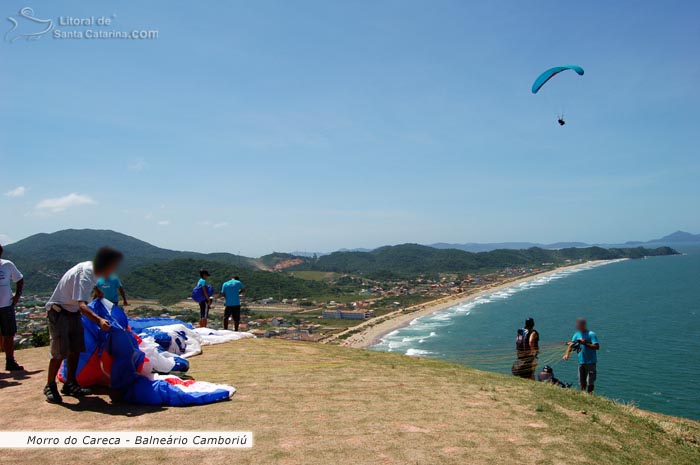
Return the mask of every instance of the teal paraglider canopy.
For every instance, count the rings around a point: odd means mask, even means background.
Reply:
[[[535,94],[552,78],[558,74],[564,71],[571,70],[575,71],[579,75],[584,75],[584,71],[582,67],[574,65],[568,65],[564,66],[560,66],[549,69],[541,74],[534,82],[532,86],[532,93]]]

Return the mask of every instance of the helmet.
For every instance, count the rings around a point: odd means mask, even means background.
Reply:
[[[553,370],[551,366],[547,365],[545,365],[542,370],[543,372],[548,373],[553,373]]]
[[[525,328],[534,328],[535,323],[533,318],[530,317],[525,320]]]

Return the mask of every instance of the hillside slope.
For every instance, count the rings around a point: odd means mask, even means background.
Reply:
[[[308,269],[317,271],[371,274],[375,273],[392,274],[397,276],[451,272],[478,272],[518,266],[539,266],[545,262],[561,264],[568,260],[606,260],[622,258],[640,258],[647,256],[678,254],[674,249],[663,247],[657,249],[635,248],[617,248],[607,249],[596,247],[550,250],[535,248],[520,250],[502,249],[476,253],[453,249],[441,249],[415,244],[401,244],[403,245],[381,247],[370,252],[335,252],[291,269]]]
[[[181,259],[148,265],[121,276],[124,284],[131,296],[158,300],[161,304],[168,305],[188,298],[199,277],[197,272],[201,266],[207,268],[211,274],[210,282],[218,293],[222,283],[239,274],[247,289],[247,297],[253,300],[270,297],[277,299],[286,298],[302,298],[331,293],[329,286],[324,282],[299,279],[284,274],[266,271],[246,270],[220,262]]]
[[[38,292],[51,291],[58,280],[67,269],[80,261],[92,259],[97,248],[107,245],[115,248],[126,254],[121,273],[127,273],[146,265],[180,259],[189,259],[222,263],[242,269],[258,268],[254,259],[226,253],[202,254],[203,253],[176,251],[160,248],[146,242],[124,234],[109,230],[99,230],[85,229],[81,230],[69,229],[49,234],[40,233],[6,246],[3,258],[14,261],[24,274],[31,286],[27,291]]]
[[[78,401],[69,398],[66,408],[45,404],[41,392],[46,361],[45,348],[20,351],[17,358],[32,371],[26,378],[12,379],[9,374],[0,373],[0,402],[3,406],[3,428],[30,430],[168,430],[253,431],[254,448],[242,451],[219,449],[180,451],[174,448],[154,450],[79,450],[74,453],[82,464],[147,464],[205,463],[209,465],[248,464],[354,464],[358,465],[451,464],[568,464],[575,462],[602,464],[700,464],[700,427],[697,422],[644,412],[598,397],[496,374],[482,372],[446,362],[316,344],[257,339],[204,348],[205,354],[191,359],[191,376],[203,380],[235,384],[239,392],[228,402],[201,407],[164,409],[111,404],[107,396],[95,396]],[[56,450],[6,450],[2,454],[7,463],[41,465],[55,464]]]

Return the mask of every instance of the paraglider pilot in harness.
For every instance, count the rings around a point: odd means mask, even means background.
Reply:
[[[535,371],[537,363],[536,361],[539,351],[539,333],[534,329],[535,323],[533,318],[527,318],[525,321],[525,327],[517,330],[516,347],[517,358],[512,367],[512,371],[513,375],[528,379],[534,379]]]

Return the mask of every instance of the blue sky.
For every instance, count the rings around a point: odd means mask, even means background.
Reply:
[[[700,158],[698,152],[700,133],[700,3],[683,1],[562,2],[558,1],[363,1],[266,1],[208,4],[181,1],[97,2],[4,1],[0,16],[16,16],[21,7],[30,6],[38,18],[105,16],[113,22],[104,29],[159,31],[156,40],[39,39],[0,43],[0,181],[0,241],[72,227],[114,229],[165,247],[203,251],[228,251],[252,255],[291,250],[320,251],[401,243],[583,240],[607,242],[657,237],[680,228],[700,233]],[[543,69],[560,64],[580,64],[587,75],[561,74],[535,96],[530,93],[531,82]],[[560,129],[555,115],[564,110],[568,124]],[[54,25],[59,31],[91,29]],[[3,20],[3,35],[12,24]]]

